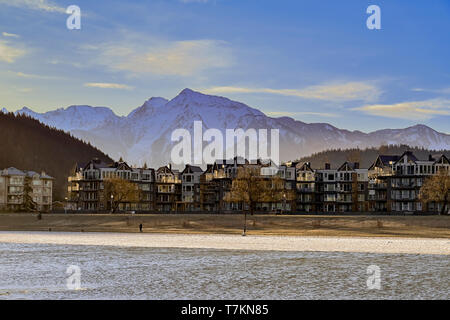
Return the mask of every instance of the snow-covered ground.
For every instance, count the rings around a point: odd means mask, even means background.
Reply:
[[[108,246],[131,247],[178,248],[193,248],[239,250],[310,251],[333,252],[358,252],[381,253],[428,254],[450,255],[450,239],[376,238],[352,237],[305,237],[283,236],[257,236],[213,235],[160,234],[135,234],[113,233],[80,233],[58,232],[0,232],[0,243],[19,243],[73,245],[95,245]]]

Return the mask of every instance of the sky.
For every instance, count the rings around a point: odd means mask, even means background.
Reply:
[[[401,128],[421,123],[450,135],[450,0],[418,1],[394,0],[303,1],[299,0],[127,0],[79,0],[61,1],[39,0],[0,0],[0,107],[14,111],[26,106],[39,113],[73,105],[108,106],[118,115],[125,115],[155,95],[172,99],[185,88],[227,97],[258,109],[273,117],[288,116],[304,122],[326,122],[341,128],[368,132],[384,128]],[[81,10],[81,29],[68,29],[66,8],[76,4]],[[369,29],[365,23],[371,15],[365,12],[370,5],[378,5],[381,13],[381,29]]]

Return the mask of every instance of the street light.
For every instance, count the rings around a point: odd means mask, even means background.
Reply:
[[[113,202],[114,196],[112,193],[110,197],[111,197],[111,213],[113,213]]]
[[[284,192],[283,197],[283,214],[286,210],[286,195]]]
[[[64,206],[65,214],[67,214],[67,203],[68,199],[69,198],[65,197],[65,201]]]

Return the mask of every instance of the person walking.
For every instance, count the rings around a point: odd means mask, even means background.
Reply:
[[[142,234],[143,231],[143,226],[142,222],[139,226],[139,229]]]

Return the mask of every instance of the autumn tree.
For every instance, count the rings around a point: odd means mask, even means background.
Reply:
[[[229,202],[234,202],[247,204],[249,210],[244,210],[244,235],[246,234],[247,224],[247,211],[249,211],[252,216],[256,208],[256,203],[270,202],[291,201],[293,197],[293,191],[287,190],[285,188],[285,181],[277,175],[271,176],[262,175],[259,167],[239,167],[236,176],[232,182],[231,189],[225,195],[224,201]]]
[[[120,203],[135,202],[139,200],[140,194],[139,190],[138,185],[131,182],[127,180],[119,178],[112,178],[104,180],[104,188],[107,201],[111,201],[111,211],[114,213],[119,207]]]
[[[419,195],[419,199],[425,203],[434,202],[438,202],[442,203],[442,208],[440,214],[445,214],[448,210],[446,210],[450,196],[450,175],[448,171],[441,169],[437,174],[430,177],[426,179],[423,185],[420,190]]]

